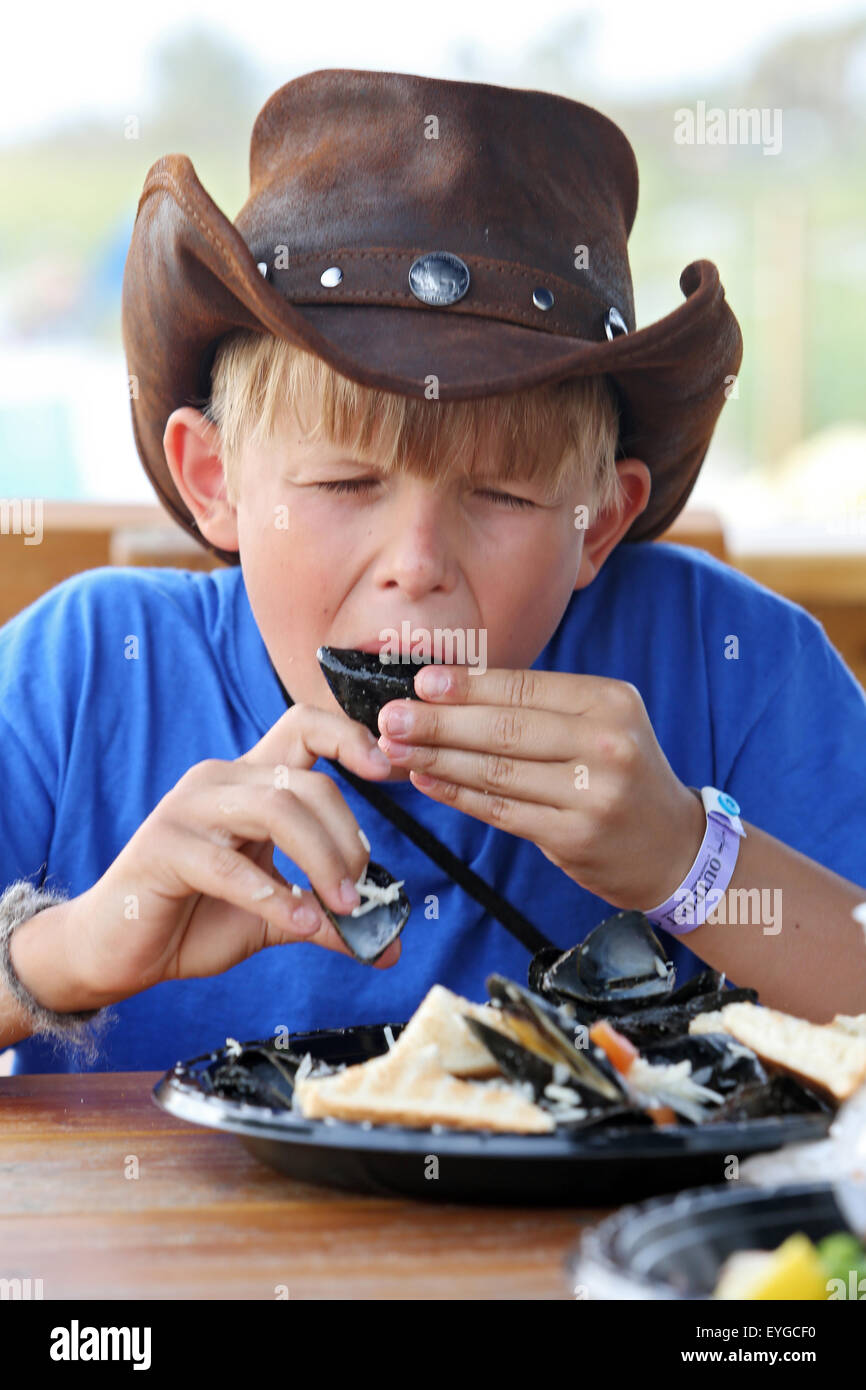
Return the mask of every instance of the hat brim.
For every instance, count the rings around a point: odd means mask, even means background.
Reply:
[[[609,341],[589,341],[422,305],[411,309],[371,305],[293,304],[263,278],[246,243],[202,187],[187,156],[172,155],[154,164],[141,197],[124,275],[121,323],[130,376],[133,429],[141,460],[163,504],[190,534],[229,563],[238,563],[238,553],[220,551],[204,538],[171,479],[162,442],[168,416],[181,405],[202,402],[202,364],[211,361],[218,340],[237,327],[269,332],[325,359],[337,372],[368,387],[422,397],[433,374],[441,401],[498,395],[582,375],[607,374],[615,384],[621,408],[619,454],[641,457],[652,473],[652,493],[645,511],[635,519],[624,540],[649,540],[665,531],[685,505],[703,463],[715,425],[742,358],[742,336],[713,263],[703,259],[689,264],[679,278],[685,301],[656,323]]]

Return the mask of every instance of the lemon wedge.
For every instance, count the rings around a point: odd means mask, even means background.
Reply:
[[[775,1252],[744,1251],[731,1256],[724,1264],[714,1294],[716,1299],[737,1300],[827,1300],[827,1272],[814,1246],[804,1234],[791,1235]]]

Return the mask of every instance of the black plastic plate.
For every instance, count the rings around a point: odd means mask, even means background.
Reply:
[[[724,1188],[712,1187],[623,1208],[586,1233],[566,1263],[575,1295],[589,1299],[710,1299],[725,1259],[738,1250],[776,1250],[788,1236],[802,1231],[814,1243],[833,1233],[848,1230],[848,1225],[836,1202],[830,1183],[789,1184],[769,1190],[730,1182]]]
[[[786,1144],[824,1138],[833,1116],[822,1112],[701,1126],[671,1126],[640,1130],[611,1127],[583,1132],[527,1135],[381,1125],[367,1127],[342,1121],[306,1119],[295,1112],[224,1098],[214,1093],[211,1078],[229,1055],[222,1049],[176,1065],[155,1086],[152,1097],[159,1106],[185,1120],[238,1135],[249,1151],[271,1167],[295,1179],[379,1195],[478,1203],[576,1206],[611,1205],[722,1180],[731,1155],[739,1159]],[[386,1026],[397,1036],[405,1025],[394,1023],[289,1035],[286,1043],[293,1053],[336,1064],[352,1065],[387,1051]],[[274,1048],[273,1038],[242,1045]]]

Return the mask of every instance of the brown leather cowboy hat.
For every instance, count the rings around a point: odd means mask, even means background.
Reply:
[[[686,301],[655,323],[636,332],[627,242],[637,207],[638,175],[633,148],[616,124],[591,107],[550,93],[387,72],[328,69],[305,74],[276,90],[259,113],[251,136],[250,195],[232,225],[204,190],[188,157],[168,154],[150,167],[139,203],[123,282],[122,329],[132,389],[132,427],[144,466],[164,506],[199,542],[231,564],[240,556],[209,545],[173,484],[162,443],[168,416],[182,404],[199,404],[210,395],[210,371],[218,340],[237,327],[270,332],[320,356],[341,374],[366,386],[423,397],[430,375],[437,376],[440,401],[495,395],[577,375],[608,374],[621,406],[620,455],[641,457],[652,473],[652,496],[623,539],[648,540],[665,531],[684,505],[695,483],[730,383],[742,360],[742,337],[713,263],[701,259],[686,266],[679,279]]]

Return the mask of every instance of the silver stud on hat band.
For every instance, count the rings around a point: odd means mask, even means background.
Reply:
[[[325,287],[336,287],[343,281],[343,273],[340,267],[336,266],[331,266],[324,271],[320,278],[320,283]]]
[[[607,338],[612,341],[614,337],[628,334],[628,328],[619,310],[612,305],[606,312],[604,320],[604,325]]]
[[[257,263],[257,268],[263,277],[267,278],[268,271],[268,267],[267,263],[263,261]]]
[[[554,302],[554,296],[550,290],[545,287],[538,287],[533,291],[532,302],[536,308],[546,311],[553,307]]]

